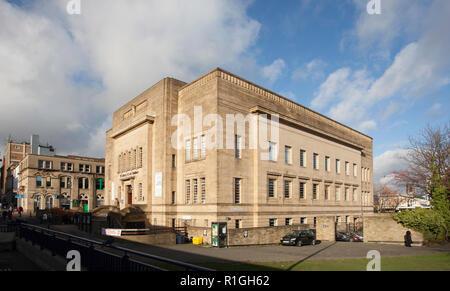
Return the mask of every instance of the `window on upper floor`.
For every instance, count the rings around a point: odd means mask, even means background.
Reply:
[[[304,150],[300,150],[300,166],[302,167],[306,167],[306,151]]]
[[[340,160],[338,159],[336,159],[336,165],[335,163],[336,169],[336,173],[340,173]]]
[[[273,142],[269,142],[269,160],[272,161],[276,161],[277,159],[277,144]]]
[[[292,164],[292,148],[289,146],[285,146],[285,163],[288,164]]]
[[[270,198],[274,198],[275,196],[275,188],[276,180],[274,179],[268,179],[268,197]]]
[[[190,161],[191,159],[191,143],[190,139],[187,139],[185,142],[185,159],[186,161]]]
[[[319,169],[319,163],[318,158],[320,156],[316,153],[314,153],[313,156],[313,168],[315,169]]]
[[[241,159],[242,145],[242,137],[238,135],[235,135],[235,158]]]

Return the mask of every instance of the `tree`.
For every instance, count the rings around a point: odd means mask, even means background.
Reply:
[[[430,195],[430,188],[432,181],[433,172],[432,165],[436,168],[438,175],[436,176],[440,181],[442,185],[449,189],[450,183],[449,177],[450,171],[450,123],[441,126],[433,127],[429,125],[423,129],[418,137],[409,137],[409,143],[408,152],[404,158],[408,163],[408,169],[400,171],[393,171],[395,181],[398,185],[405,186],[408,184],[413,185],[417,188]]]
[[[398,192],[395,191],[385,184],[379,184],[375,189],[374,205],[377,212],[391,212],[395,211],[398,206],[404,201],[406,200],[406,197],[401,196]]]

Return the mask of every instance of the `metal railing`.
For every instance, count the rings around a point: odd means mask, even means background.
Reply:
[[[72,250],[78,250],[81,256],[81,266],[90,271],[167,271],[167,268],[176,267],[180,270],[207,271],[214,271],[214,270],[170,259],[153,255],[130,249],[112,245],[97,241],[80,237],[57,231],[33,225],[23,223],[18,225],[17,230],[18,237],[30,241],[34,245],[39,245],[41,250],[45,249],[50,250],[53,256],[58,255],[65,258],[68,252]],[[163,265],[165,267],[156,266],[142,261],[149,260]]]

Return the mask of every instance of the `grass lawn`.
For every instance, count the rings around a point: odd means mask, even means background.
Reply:
[[[200,265],[222,271],[282,271],[286,270],[299,271],[365,271],[369,259],[342,259],[340,260],[309,260],[302,262],[283,262],[261,263],[240,263],[224,264],[206,263]],[[429,271],[434,270],[439,271],[450,270],[450,253],[444,254],[435,254],[415,256],[402,256],[381,258],[381,271]]]

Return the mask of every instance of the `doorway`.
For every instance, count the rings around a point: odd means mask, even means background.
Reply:
[[[127,185],[127,191],[128,205],[132,205],[132,187],[131,185]]]

